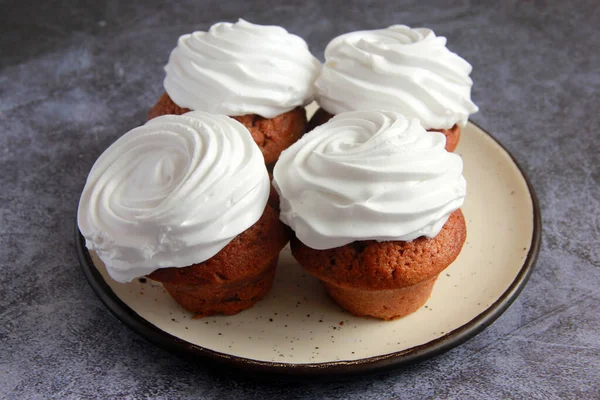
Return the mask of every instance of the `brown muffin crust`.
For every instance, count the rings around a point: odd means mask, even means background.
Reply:
[[[296,107],[296,108],[271,119],[264,118],[255,114],[232,117],[247,127],[253,138],[260,148],[265,159],[265,163],[269,165],[276,162],[281,152],[297,141],[306,131],[307,121],[306,112],[304,107]]]
[[[160,282],[179,305],[200,317],[217,314],[232,315],[248,308],[264,297],[272,285],[279,253],[287,243],[291,234],[288,228],[279,221],[279,212],[268,203],[259,221],[235,238],[217,254],[204,262],[181,268],[165,268],[154,271],[149,278]]]
[[[429,129],[429,131],[435,131],[443,133],[446,137],[446,144],[445,149],[450,152],[453,152],[456,148],[458,144],[460,137],[460,127],[455,124],[452,128],[448,129]],[[310,120],[308,124],[307,132],[311,131],[316,127],[325,123],[331,119],[335,115],[329,113],[320,107],[315,113]]]
[[[305,245],[294,236],[291,240],[292,254],[307,271],[323,281],[340,287],[367,290],[388,290],[412,286],[435,277],[456,259],[466,239],[466,226],[463,214],[457,209],[450,217],[438,235],[431,239],[420,237],[410,242],[394,241],[381,242],[373,241],[357,241],[337,248],[322,250],[315,250]]]
[[[147,118],[149,120],[159,116],[166,115],[182,115],[192,110],[180,107],[172,101],[169,95],[165,91],[161,96],[157,102],[154,106],[149,112]]]
[[[304,107],[298,107],[270,119],[264,118],[255,114],[251,114],[231,117],[244,125],[250,132],[253,138],[262,151],[266,164],[272,164],[277,160],[281,152],[295,142],[306,132],[307,122],[306,112]],[[163,93],[156,104],[150,111],[148,115],[148,120],[162,115],[171,114],[180,115],[190,111],[190,109],[180,107],[176,105],[167,93]]]
[[[290,237],[289,229],[279,221],[279,213],[268,203],[261,218],[252,226],[237,236],[226,246],[213,257],[203,262],[182,268],[161,268],[150,274],[148,278],[165,283],[183,283],[199,285],[216,284],[225,284],[253,277],[262,271],[265,264],[271,261],[286,245]]]
[[[353,314],[360,317],[372,317],[387,320],[403,317],[414,312],[424,305],[430,295],[437,277],[437,275],[424,281],[414,285],[392,290],[364,290],[341,287],[322,281],[325,288],[330,297],[339,305]]]
[[[279,211],[280,209],[280,200],[279,196],[272,183],[273,179],[273,177],[272,172],[269,172],[269,178],[271,182],[270,189],[269,197],[268,200],[268,204],[276,210]]]
[[[443,133],[446,137],[446,142],[445,149],[450,152],[454,152],[459,143],[461,130],[459,126],[455,124],[452,128],[448,129],[429,129],[429,131],[435,131]]]
[[[194,285],[183,283],[163,283],[164,287],[180,306],[196,314],[194,318],[198,318],[217,314],[228,315],[233,315],[253,306],[258,301],[264,297],[271,287],[274,279],[278,257],[263,264],[263,270],[255,277],[225,284],[201,285]]]

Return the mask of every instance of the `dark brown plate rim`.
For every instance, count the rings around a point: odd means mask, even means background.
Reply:
[[[85,276],[95,293],[110,311],[126,326],[152,343],[169,351],[185,357],[210,362],[215,362],[217,366],[232,368],[255,374],[264,374],[294,377],[323,377],[332,378],[374,372],[381,372],[396,367],[404,366],[437,356],[461,344],[481,332],[504,313],[522,291],[533,270],[540,249],[542,226],[539,203],[532,184],[521,166],[507,149],[492,135],[478,125],[471,122],[489,136],[508,154],[526,182],[533,205],[533,231],[531,245],[522,267],[513,282],[499,298],[484,311],[467,323],[443,336],[424,344],[397,352],[350,361],[337,361],[318,363],[283,363],[255,360],[210,350],[183,340],[164,331],[140,316],[114,293],[95,266],[85,245],[85,240],[75,225],[75,241],[78,257]]]

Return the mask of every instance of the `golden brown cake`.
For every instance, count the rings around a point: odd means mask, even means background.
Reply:
[[[232,315],[250,307],[264,296],[272,285],[279,253],[288,242],[290,234],[289,229],[279,221],[279,212],[268,204],[263,214],[257,222],[245,231],[237,236],[217,254],[204,262],[181,268],[161,268],[148,275],[150,279],[161,282],[170,295],[183,307],[199,316],[206,316],[217,314]]]
[[[450,217],[438,235],[431,239],[421,237],[410,242],[398,241],[357,241],[340,247],[323,250],[315,250],[305,245],[294,236],[291,241],[292,253],[299,263],[311,274],[321,280],[330,296],[341,306],[356,316],[370,316],[387,320],[402,317],[419,309],[428,299],[438,275],[456,259],[466,239],[466,226],[462,212],[458,209]]]

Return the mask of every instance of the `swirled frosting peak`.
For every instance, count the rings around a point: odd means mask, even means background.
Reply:
[[[404,25],[395,25],[385,29],[353,32],[339,36],[330,42],[325,51],[325,64],[315,83],[317,90],[317,102],[329,113],[336,114],[347,111],[370,109],[381,109],[399,112],[409,118],[418,118],[425,129],[450,129],[454,124],[465,125],[470,114],[477,112],[478,108],[471,100],[472,81],[469,75],[472,69],[471,64],[446,48],[446,37],[436,36],[432,30],[424,28],[412,29]]]
[[[301,242],[314,249],[335,248],[355,241],[366,240],[391,241],[410,241],[420,236],[435,237],[446,222],[450,214],[462,205],[466,192],[466,182],[462,175],[463,165],[461,157],[445,150],[445,137],[440,132],[427,132],[416,119],[408,120],[398,113],[386,111],[355,111],[340,114],[312,131],[282,153],[274,169],[274,185],[280,196],[281,220],[293,229]]]
[[[98,158],[90,172],[80,200],[78,212],[78,225],[89,249],[95,251],[105,264],[110,275],[117,281],[126,282],[164,267],[183,267],[209,259],[229,243],[232,239],[255,223],[263,213],[270,190],[269,177],[260,151],[245,126],[228,117],[194,111],[181,116],[167,115],[153,119],[142,126],[129,131],[115,142]]]
[[[164,86],[171,99],[180,107],[232,116],[251,114],[257,114],[267,118],[272,118],[296,107],[308,104],[314,97],[314,81],[321,67],[320,62],[311,54],[305,41],[301,38],[288,32],[282,27],[256,25],[240,19],[237,23],[218,23],[210,27],[208,32],[197,31],[180,37],[176,48],[172,51],[167,65]]]

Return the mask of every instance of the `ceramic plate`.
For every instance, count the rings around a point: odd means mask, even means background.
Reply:
[[[234,316],[220,316],[197,319],[174,302],[158,282],[138,278],[129,284],[118,284],[109,277],[101,261],[87,251],[84,240],[76,229],[76,242],[82,267],[93,289],[110,310],[126,325],[152,342],[174,352],[252,371],[297,375],[338,375],[380,370],[432,357],[456,346],[478,333],[500,316],[518,295],[529,277],[539,250],[541,223],[539,208],[531,185],[512,157],[496,140],[476,125],[470,123],[464,128],[457,152],[464,158],[464,175],[468,183],[468,194],[462,209],[467,222],[468,239],[458,259],[441,274],[426,305],[416,312],[402,319],[386,322],[373,319],[355,317],[341,309],[328,298],[318,280],[305,273],[295,261],[287,247],[281,254],[274,286],[266,297],[252,308]]]

